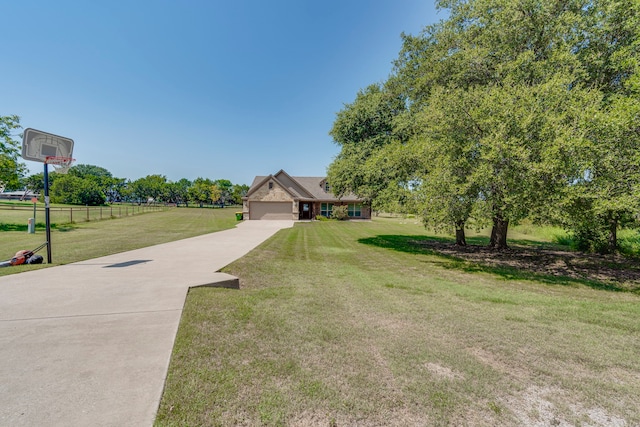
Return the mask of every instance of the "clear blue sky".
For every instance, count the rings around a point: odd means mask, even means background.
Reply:
[[[322,176],[339,150],[328,134],[337,112],[354,99],[358,90],[388,77],[401,47],[400,33],[417,34],[425,26],[445,17],[430,0],[301,0],[119,1],[20,0],[3,2],[0,32],[3,58],[1,70],[0,115],[18,114],[24,126],[75,139],[75,162],[103,166],[115,176],[134,180],[150,174],[161,174],[173,181],[198,178],[227,179],[239,184],[250,184],[254,176],[274,173],[281,169],[298,176]],[[26,162],[32,173],[42,171],[41,163]]]

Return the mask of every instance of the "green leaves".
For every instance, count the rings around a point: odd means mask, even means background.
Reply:
[[[450,0],[437,2],[438,7],[449,9],[449,18],[427,28],[418,36],[403,35],[403,47],[395,64],[394,74],[385,85],[369,86],[338,114],[331,135],[343,149],[329,169],[334,188],[369,197],[374,208],[413,209],[423,216],[426,224],[440,228],[470,220],[506,225],[527,217],[564,223],[568,227],[599,221],[610,234],[609,242],[615,242],[615,229],[640,208],[638,189],[640,185],[640,109],[638,105],[640,54],[640,5],[635,0],[521,0]],[[390,108],[389,100],[402,101],[402,107]]]
[[[87,178],[83,178],[70,174],[57,176],[51,186],[50,192],[52,202],[56,203],[95,206],[103,205],[106,201],[106,197],[103,189],[96,179]]]
[[[0,116],[0,191],[6,188],[11,189],[17,189],[19,184],[19,180],[26,171],[26,166],[18,161],[20,143],[15,140],[15,132],[21,129],[20,122],[20,118],[16,115],[10,115],[8,116]]]
[[[379,200],[381,191],[389,187],[397,176],[395,163],[390,170],[385,163],[385,153],[394,153],[394,149],[390,150],[386,147],[398,141],[402,132],[396,132],[395,120],[405,111],[404,100],[385,87],[378,85],[372,85],[359,92],[353,104],[347,104],[343,110],[338,113],[330,134],[342,148],[340,153],[328,169],[328,176],[333,193],[339,196],[353,193],[367,200]]]
[[[160,201],[165,200],[167,191],[167,180],[164,175],[154,174],[139,179],[130,183],[129,188],[132,194],[131,195],[140,202],[146,203],[149,199],[153,199],[155,201]]]
[[[195,201],[201,205],[205,203],[210,203],[212,198],[211,195],[212,187],[214,186],[214,182],[212,180],[199,177],[194,180],[192,186],[188,190],[189,199]]]

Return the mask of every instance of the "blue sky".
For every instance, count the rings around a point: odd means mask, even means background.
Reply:
[[[103,166],[115,176],[134,180],[150,174],[161,174],[173,181],[198,178],[227,179],[239,184],[250,184],[255,175],[265,175],[282,169],[297,176],[322,176],[339,150],[328,134],[337,112],[354,99],[358,90],[388,77],[401,47],[400,33],[417,34],[425,26],[445,17],[430,0],[307,0],[149,1],[44,1],[23,0],[3,2],[0,32],[4,60],[1,68],[0,115],[18,114],[24,128],[29,127],[74,139],[76,163]],[[26,162],[32,173],[42,171],[42,164]]]

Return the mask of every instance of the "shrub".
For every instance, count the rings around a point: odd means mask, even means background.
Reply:
[[[618,237],[619,249],[622,254],[629,256],[640,256],[640,231],[636,230],[621,230]]]
[[[610,248],[608,246],[608,232],[605,227],[598,223],[595,222],[590,224],[584,224],[575,228],[570,234],[574,244],[575,249],[585,252],[592,252],[602,254],[606,254],[610,252]]]
[[[345,220],[349,218],[348,213],[348,206],[344,205],[340,206],[334,206],[332,212],[332,218],[339,220]]]
[[[328,221],[329,219],[327,217],[320,215],[316,215],[315,219],[319,221]]]
[[[575,244],[571,236],[567,234],[558,234],[552,237],[554,238],[551,240],[558,244],[575,248]]]

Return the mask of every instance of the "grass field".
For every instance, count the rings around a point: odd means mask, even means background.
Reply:
[[[285,230],[224,270],[241,278],[241,290],[203,288],[190,290],[177,336],[165,391],[156,421],[157,426],[211,425],[380,426],[448,425],[489,426],[537,425],[632,426],[640,423],[640,294],[613,286],[594,286],[593,280],[544,280],[542,275],[504,274],[499,269],[479,268],[450,256],[437,255],[420,245],[427,233],[418,223],[393,219],[379,219],[369,222],[328,222],[298,223],[293,229]],[[515,229],[511,238],[524,245],[555,246],[538,240],[531,231]]]
[[[110,220],[86,222],[74,224],[57,224],[52,230],[52,265],[64,264],[181,239],[234,227],[236,222],[233,208],[220,209],[172,208],[165,211],[148,213]],[[21,229],[13,231],[14,227],[0,228],[0,260],[10,259],[18,250],[35,248],[46,241],[44,228],[38,228],[35,234],[30,234]],[[38,268],[45,268],[49,265],[43,265],[0,268],[0,276]],[[0,210],[0,224],[12,224],[16,221],[6,213]],[[39,253],[44,256],[46,263],[46,249],[42,249]]]

